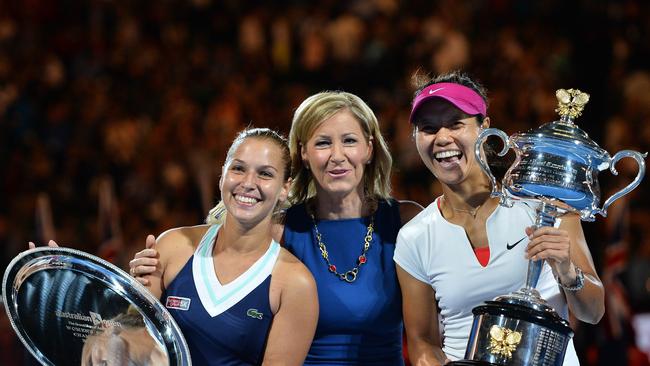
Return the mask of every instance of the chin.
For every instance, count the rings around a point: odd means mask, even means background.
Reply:
[[[461,173],[457,174],[453,174],[448,173],[442,174],[437,174],[433,173],[439,181],[444,184],[449,185],[456,185],[461,183],[465,180],[466,176]]]
[[[260,217],[260,207],[252,207],[250,208],[235,208],[229,211],[229,213],[232,217],[241,222],[249,221],[253,221]]]
[[[333,185],[330,185],[326,187],[325,188],[325,192],[329,194],[341,195],[345,195],[349,193],[354,191],[357,187],[348,184],[342,185],[344,184],[337,184]]]
[[[261,222],[262,222],[264,218],[261,218],[257,216],[248,216],[244,217],[240,216],[236,216],[238,217],[235,217],[236,221],[241,225],[245,227],[251,227],[255,226]]]

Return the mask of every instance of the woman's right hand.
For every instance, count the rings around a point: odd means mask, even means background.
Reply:
[[[142,284],[146,286],[149,284],[148,275],[156,271],[156,269],[159,263],[159,254],[155,248],[156,238],[152,235],[148,235],[146,240],[145,249],[142,250],[136,253],[134,257],[129,263],[129,273],[133,276]]]

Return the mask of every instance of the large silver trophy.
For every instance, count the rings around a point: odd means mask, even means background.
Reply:
[[[493,197],[500,197],[500,205],[511,206],[514,200],[531,200],[538,204],[536,227],[553,226],[558,217],[569,212],[577,213],[584,221],[594,221],[596,213],[606,217],[608,207],[616,200],[631,191],[639,185],[645,172],[644,154],[624,149],[613,156],[599,146],[573,122],[581,113],[590,95],[574,89],[556,91],[560,120],[548,123],[530,132],[515,134],[509,137],[501,130],[490,128],[483,131],[479,136],[475,148],[475,155],[481,167],[491,180]],[[471,365],[505,365],[558,366],[562,365],[567,345],[573,334],[569,325],[539,294],[535,288],[544,262],[530,260],[525,285],[522,289],[508,295],[501,296],[473,309],[474,320],[463,364]],[[635,179],[627,186],[614,194],[599,208],[600,190],[597,176],[599,172],[608,169],[617,176],[616,163],[627,156],[636,160],[639,168]],[[499,185],[490,170],[482,151],[483,144],[489,136],[497,136],[505,143],[498,155],[503,156],[512,148],[516,154],[516,158]]]
[[[13,259],[5,271],[2,286],[2,297],[8,317],[14,330],[28,351],[43,365],[118,365],[143,366],[148,365],[191,366],[189,350],[180,329],[164,306],[137,281],[126,273],[110,263],[84,252],[67,248],[40,247],[23,252]]]

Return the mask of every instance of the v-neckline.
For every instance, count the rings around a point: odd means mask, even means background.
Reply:
[[[214,317],[213,313],[219,314],[240,300],[270,275],[280,250],[280,245],[276,241],[271,240],[269,247],[262,256],[255,261],[250,267],[236,278],[224,285],[218,280],[212,253],[220,225],[213,225],[206,232],[195,252],[192,265],[195,283],[200,300],[204,308]]]
[[[487,246],[481,248],[488,248],[490,255],[487,263],[484,267],[480,261],[475,251],[467,232],[463,226],[452,222],[445,218],[440,205],[442,196],[439,196],[436,200],[436,208],[438,214],[442,220],[456,229],[461,231],[465,240],[465,247],[468,253],[470,253],[476,264],[482,268],[487,268],[492,261],[493,255],[494,254],[490,244],[490,234],[488,229],[488,225],[489,221],[493,218],[499,208],[498,204],[494,210],[490,213],[486,219],[485,224],[486,235],[487,241]]]
[[[210,275],[209,281],[214,283],[215,288],[219,291],[228,291],[228,289],[235,287],[246,279],[250,273],[254,271],[258,267],[260,262],[268,255],[272,248],[273,240],[269,243],[269,246],[262,256],[261,256],[247,269],[234,279],[225,284],[220,281],[216,272],[217,267],[214,261],[214,257],[213,253],[218,235],[218,231],[214,234],[214,238],[209,241],[205,249],[210,258],[210,262],[212,270],[208,271]]]

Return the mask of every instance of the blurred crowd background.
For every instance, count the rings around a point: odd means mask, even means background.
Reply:
[[[235,133],[247,126],[267,126],[288,134],[293,111],[304,98],[317,91],[340,89],[358,94],[374,109],[395,159],[394,196],[428,205],[439,193],[439,186],[417,157],[408,118],[413,88],[410,77],[418,70],[432,75],[462,68],[488,87],[492,125],[512,134],[556,119],[556,88],[579,88],[592,96],[577,124],[611,154],[623,149],[650,151],[650,3],[643,0],[599,1],[576,0],[404,1],[395,0],[305,1],[184,0],[134,1],[86,0],[0,0],[0,269],[32,241],[42,246],[52,237],[60,243],[105,257],[124,268],[149,233],[157,234],[171,227],[201,223],[209,208],[219,199],[217,181],[222,160]],[[583,224],[597,268],[607,288],[607,316],[596,326],[574,323],[576,343],[583,365],[647,365],[650,342],[650,200],[649,176],[639,189],[612,205],[609,218]],[[0,335],[2,363],[19,366],[27,357],[2,312]],[[638,168],[628,158],[617,165],[620,174],[599,173],[603,199],[632,181]]]

